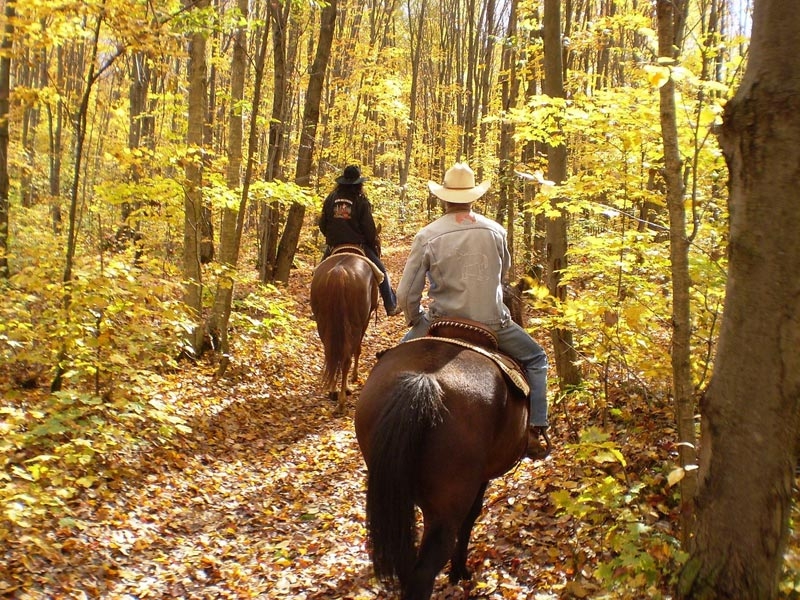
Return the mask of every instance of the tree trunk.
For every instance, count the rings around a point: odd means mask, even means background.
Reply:
[[[207,92],[206,38],[204,33],[198,32],[191,35],[189,46],[188,116],[187,145],[196,152],[189,155],[185,165],[184,228],[184,252],[185,304],[192,311],[197,322],[187,341],[194,355],[198,355],[202,346],[203,330],[198,321],[202,316],[202,281],[201,258],[202,226],[202,190],[203,158],[202,154]],[[209,6],[209,0],[186,0],[188,9],[196,8],[201,10]]]
[[[272,114],[269,123],[267,161],[265,180],[270,181],[282,179],[281,172],[282,168],[283,140],[286,114],[285,107],[287,101],[289,76],[287,63],[288,29],[290,4],[269,3],[269,10],[273,35],[273,58],[274,62],[273,79],[273,95]],[[261,230],[260,277],[261,283],[274,282],[276,278],[278,242],[283,209],[279,202],[275,201],[262,207]]]
[[[488,129],[484,117],[490,110],[492,87],[492,75],[494,71],[493,60],[495,52],[495,41],[497,37],[498,20],[495,14],[495,2],[484,2],[486,14],[485,37],[485,43],[480,65],[480,85],[475,94],[478,101],[474,107],[474,122],[478,128],[480,147],[480,153],[484,155],[487,151],[486,146]],[[476,174],[479,179],[484,179],[483,162],[479,162]]]
[[[334,35],[337,6],[337,0],[330,0],[321,11],[320,33],[317,45],[314,61],[312,65],[306,94],[295,175],[295,183],[302,186],[309,186],[316,139],[316,134],[319,118],[322,93]]]
[[[241,198],[239,210],[226,206],[223,210],[220,232],[219,251],[219,261],[222,267],[209,320],[208,329],[212,337],[218,339],[218,351],[224,355],[229,352],[228,325],[232,303],[234,284],[234,274],[238,257],[239,240],[241,232],[237,230],[238,213],[244,209]],[[241,181],[243,129],[242,104],[245,84],[247,47],[247,33],[245,27],[239,26],[234,34],[230,74],[231,101],[228,122],[226,183],[229,190],[238,190]],[[248,0],[238,0],[238,7],[244,21],[248,18]]]
[[[64,309],[66,314],[65,319],[69,322],[72,305],[71,284],[73,277],[72,271],[74,264],[77,235],[77,212],[79,196],[81,168],[87,131],[89,104],[94,84],[102,72],[96,75],[95,66],[102,22],[102,18],[98,18],[95,27],[91,47],[91,54],[88,64],[88,70],[79,108],[76,115],[76,122],[73,177],[70,192],[70,203],[64,272],[62,278],[64,296],[63,301]],[[61,391],[63,380],[63,376],[66,370],[65,360],[67,356],[67,340],[64,340],[56,361],[55,373],[51,385],[51,392]],[[108,59],[103,68],[109,68],[117,57],[113,56]]]
[[[9,219],[9,185],[8,162],[9,128],[8,124],[9,116],[10,69],[13,28],[12,22],[15,16],[15,3],[7,0],[5,4],[5,23],[1,47],[2,53],[0,57],[0,279],[8,279],[9,275],[7,255],[8,245]]]
[[[289,279],[290,271],[292,265],[295,252],[298,244],[303,222],[305,211],[305,207],[299,203],[293,203],[289,209],[283,234],[277,250],[276,263],[274,278],[275,281],[286,283]]]
[[[128,146],[131,150],[138,148],[142,145],[143,135],[146,125],[147,100],[150,83],[150,60],[145,52],[137,52],[131,58],[129,96],[129,125]],[[122,224],[133,227],[133,224],[128,223],[129,218],[136,206],[126,201],[122,205],[122,211],[121,218]],[[139,181],[141,175],[139,165],[135,164],[131,171],[131,180],[135,182]]]
[[[702,404],[699,486],[696,501],[696,527],[689,560],[683,569],[679,589],[680,598],[705,599],[727,598],[776,599],[789,523],[800,405],[800,207],[797,197],[797,172],[800,156],[800,13],[793,4],[780,0],[756,0],[749,59],[745,77],[734,98],[726,106],[720,140],[730,172],[730,263],[725,305],[713,378]]]
[[[416,135],[417,91],[419,84],[419,69],[422,50],[424,46],[425,38],[423,34],[426,17],[427,0],[421,0],[419,4],[415,30],[409,18],[410,50],[412,56],[411,73],[411,83],[409,105],[409,121],[406,133],[404,157],[400,173],[399,183],[401,194],[399,202],[402,217],[405,213],[406,199],[406,187],[408,180],[413,146]],[[408,5],[409,15],[411,15],[410,1]]]
[[[64,109],[62,96],[48,103],[49,141],[48,155],[49,159],[49,191],[51,206],[51,214],[54,233],[60,233],[63,223],[60,202],[63,120]],[[64,89],[65,85],[64,79],[64,46],[60,45],[56,50],[57,71],[56,80],[57,89]]]
[[[554,98],[561,98],[565,97],[562,79],[562,51],[560,20],[560,0],[544,0],[545,93]],[[551,294],[562,302],[566,300],[566,286],[561,284],[561,272],[567,265],[566,253],[568,244],[567,231],[567,217],[562,207],[564,199],[553,198],[553,207],[561,213],[558,217],[547,219],[546,228],[546,238],[548,285]],[[565,391],[581,382],[581,376],[577,366],[577,356],[572,339],[572,332],[563,328],[557,328],[551,331],[560,390]],[[548,179],[560,184],[566,179],[567,165],[567,150],[565,144],[557,146],[548,146]]]
[[[667,193],[667,203],[670,219],[670,251],[672,290],[672,325],[673,329],[671,353],[674,398],[679,444],[680,467],[684,469],[684,476],[681,482],[681,535],[683,548],[687,547],[693,524],[693,502],[697,486],[695,432],[695,406],[691,367],[691,312],[690,305],[689,244],[686,228],[686,212],[684,204],[684,186],[682,176],[682,163],[677,130],[674,81],[671,77],[660,89],[660,116],[664,153],[664,175]],[[674,35],[681,35],[674,29],[674,23],[679,22],[684,6],[684,1],[660,0],[657,5],[658,17],[659,55],[673,61],[682,42]]]
[[[512,280],[516,275],[515,268],[516,259],[515,246],[515,215],[514,190],[516,178],[514,172],[514,167],[516,163],[516,146],[514,140],[514,125],[510,119],[503,119],[501,126],[499,148],[499,196],[497,220],[502,224],[506,216],[506,227],[508,234],[508,243],[511,254],[511,268],[509,276]],[[516,40],[517,0],[512,0],[505,39],[503,47],[501,70],[501,82],[503,110],[503,115],[507,114],[516,107],[519,88],[516,66],[517,61]]]
[[[323,87],[335,29],[336,9],[336,1],[332,0],[322,11],[319,39],[307,90],[302,125],[301,139],[296,168],[295,183],[306,186],[310,183],[310,174]],[[275,265],[273,279],[277,281],[287,282],[301,232],[305,207],[298,203],[293,203],[290,207],[282,237],[276,251]]]

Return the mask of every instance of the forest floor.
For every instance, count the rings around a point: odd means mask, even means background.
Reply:
[[[397,342],[405,331],[402,317],[387,318],[382,310],[366,334],[359,377],[345,417],[333,417],[333,406],[317,385],[323,355],[307,300],[312,264],[301,264],[292,274],[288,292],[297,304],[291,330],[270,341],[237,342],[237,354],[225,377],[217,379],[213,363],[183,364],[171,390],[165,390],[161,400],[182,405],[192,432],[117,466],[104,484],[93,487],[74,507],[70,526],[55,527],[34,539],[21,539],[1,551],[7,563],[0,573],[0,596],[23,599],[60,598],[103,598],[127,600],[153,598],[389,599],[373,577],[365,544],[364,507],[365,468],[353,432],[352,413],[356,396],[374,361],[376,352]],[[474,578],[463,585],[450,585],[444,573],[436,580],[435,599],[530,599],[634,597],[602,594],[591,573],[597,566],[597,554],[581,539],[588,534],[602,547],[603,525],[588,528],[556,509],[551,493],[579,488],[587,473],[572,459],[569,443],[598,416],[593,407],[556,408],[552,418],[554,451],[545,461],[523,460],[514,470],[490,483],[483,512],[475,527],[469,560]],[[626,455],[637,453],[639,463],[625,466],[633,480],[638,469],[654,469],[669,459],[672,431],[669,413],[649,407],[648,426],[627,437],[623,423],[611,426]],[[396,285],[411,241],[407,237],[384,247],[384,258]],[[651,499],[656,522],[669,532],[674,526],[674,508],[667,498],[673,494],[664,481],[664,497]]]

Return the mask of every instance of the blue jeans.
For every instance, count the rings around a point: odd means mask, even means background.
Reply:
[[[505,327],[492,327],[498,338],[498,346],[500,351],[518,360],[523,366],[530,389],[529,401],[530,405],[529,425],[548,427],[547,380],[548,361],[546,354],[540,345],[520,326],[513,321],[509,321]],[[430,321],[426,311],[404,336],[401,341],[413,339],[426,335]]]
[[[388,311],[396,307],[397,301],[395,293],[391,286],[389,275],[386,268],[374,250],[366,245],[364,245],[363,249],[367,257],[380,268],[384,276],[383,281],[379,286],[380,295],[381,295],[385,309]]]

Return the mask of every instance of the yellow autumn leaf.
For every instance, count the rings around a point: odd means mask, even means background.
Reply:
[[[663,66],[657,66],[647,65],[645,68],[648,80],[651,86],[658,88],[662,87],[670,78],[670,68]]]
[[[682,467],[678,467],[670,472],[667,479],[669,488],[682,480],[685,475],[685,471]]]

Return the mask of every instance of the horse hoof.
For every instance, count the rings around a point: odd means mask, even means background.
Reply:
[[[450,583],[454,585],[458,584],[461,581],[466,581],[471,580],[472,576],[472,571],[465,566],[461,567],[454,567],[450,570],[448,578]]]

